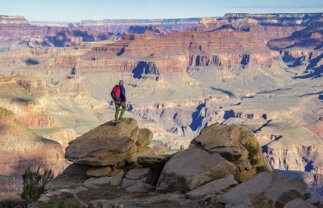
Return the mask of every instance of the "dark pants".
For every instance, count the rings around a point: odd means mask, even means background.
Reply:
[[[123,102],[115,101],[115,106],[116,110],[115,115],[115,122],[119,121],[118,120],[119,113],[120,107],[121,105],[122,109],[119,119],[122,119],[123,114],[124,114],[126,109],[126,105],[125,102]]]

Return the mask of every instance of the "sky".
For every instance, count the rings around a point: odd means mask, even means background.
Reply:
[[[323,12],[323,0],[0,0],[0,15],[12,15],[23,16],[30,21],[58,21],[77,22],[81,20],[124,19],[159,19],[201,17],[218,17],[222,16],[226,13],[310,13]]]

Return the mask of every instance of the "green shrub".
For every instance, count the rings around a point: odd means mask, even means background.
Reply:
[[[23,207],[21,203],[18,203],[20,202],[16,199],[5,199],[1,201],[0,202],[0,208],[24,208],[24,205]]]
[[[184,150],[185,149],[183,145],[180,145],[180,150]]]
[[[305,200],[312,198],[311,192],[307,192],[304,194]]]
[[[257,164],[259,160],[255,158],[255,157],[259,150],[255,147],[250,144],[247,143],[243,145],[247,150],[249,153],[248,152],[248,157],[250,161],[250,164],[253,165]]]
[[[23,178],[23,191],[20,197],[28,203],[36,201],[45,190],[45,186],[49,181],[53,179],[54,175],[52,171],[53,170],[44,170],[43,174],[40,173],[40,168],[38,168],[36,172],[31,171],[29,167],[22,176]]]

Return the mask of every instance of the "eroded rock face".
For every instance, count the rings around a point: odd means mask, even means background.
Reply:
[[[103,154],[99,157],[89,166],[75,163],[71,165],[60,175],[49,184],[46,191],[37,202],[38,205],[49,203],[55,203],[59,199],[67,199],[77,201],[84,206],[93,208],[98,207],[179,207],[213,207],[239,206],[246,207],[255,205],[265,207],[271,207],[274,203],[278,207],[286,204],[295,199],[304,199],[305,183],[298,179],[284,179],[279,173],[265,172],[253,176],[256,172],[249,171],[248,178],[243,170],[253,170],[257,165],[264,164],[260,159],[256,163],[250,164],[253,159],[262,157],[254,150],[246,146],[247,157],[235,154],[231,161],[222,157],[218,149],[226,148],[226,154],[236,152],[237,146],[245,144],[254,145],[259,148],[253,134],[248,130],[238,125],[224,126],[217,124],[209,126],[202,131],[200,136],[195,139],[187,150],[177,152],[173,155],[144,155],[146,150],[140,148],[147,147],[146,144],[138,141],[150,141],[151,133],[149,129],[144,129],[141,134],[135,119],[128,118],[115,126],[109,122],[99,126],[80,137],[71,143],[66,154],[72,153],[82,155],[80,151],[74,151],[73,144],[77,144],[91,154],[97,144],[86,143],[87,138],[94,142],[96,138],[110,141],[101,142],[101,146],[108,143],[106,150],[110,154]],[[123,139],[132,138],[138,147],[136,155],[144,154],[138,158],[137,162],[127,163],[115,161],[119,164],[109,164],[102,168],[98,160],[107,161],[111,158],[117,158],[122,157],[125,161],[129,159],[127,154],[119,154],[123,149]],[[121,138],[119,143],[112,138]],[[238,181],[245,181],[238,185]],[[245,179],[252,178],[246,181],[241,179]],[[92,144],[92,149],[88,147]]]
[[[232,174],[237,175],[238,171],[236,166],[231,163],[223,158],[218,153],[210,154],[206,151],[202,149],[196,148],[188,148],[190,149],[178,153],[173,156],[166,164],[159,179],[156,190],[162,192],[166,192],[179,191],[184,193],[193,189],[212,180],[224,177],[227,175]]]
[[[235,125],[227,126],[222,126],[218,124],[214,124],[207,127],[201,131],[201,135],[194,139],[188,149],[177,153],[168,161],[166,163],[158,182],[156,190],[161,192],[170,191],[179,191],[184,193],[215,179],[222,178],[230,174],[234,175],[235,179],[239,181],[244,181],[256,174],[260,167],[264,169],[271,170],[271,168],[266,159],[261,153],[261,149],[255,137],[251,131],[243,127]],[[238,148],[242,149],[239,154]]]
[[[262,200],[267,202],[266,206],[269,206],[279,200],[280,194],[287,192],[291,190],[296,190],[302,197],[306,190],[306,184],[300,179],[284,179],[280,174],[272,172],[262,172],[253,177],[247,181],[238,185],[222,195],[219,199],[224,200],[225,202],[237,205],[242,204],[253,202],[254,198],[253,197],[262,195]],[[249,202],[245,200],[249,196]]]
[[[138,129],[137,121],[131,118],[127,118],[116,124],[112,121],[103,124],[79,137],[70,143],[66,150],[66,157],[67,159],[79,164],[83,164],[95,166],[121,165],[127,162],[135,162],[140,153],[145,151],[152,152],[150,148],[146,147],[151,141],[153,135],[149,129]]]
[[[281,38],[290,36],[294,32],[302,29],[310,24],[314,21],[322,16],[322,14],[257,14],[247,14],[231,13],[226,15],[222,18],[203,18],[198,25],[197,25],[187,30],[192,31],[200,32],[205,31],[212,31],[228,25],[232,25],[235,29],[252,33],[257,39],[266,41],[277,38]]]
[[[101,70],[115,71],[130,72],[134,73],[135,78],[142,74],[157,74],[167,72],[182,72],[183,68],[203,66],[216,66],[225,69],[231,69],[235,66],[240,66],[252,68],[260,66],[270,68],[281,64],[278,58],[279,54],[273,51],[268,50],[263,42],[257,40],[249,33],[238,31],[219,31],[203,33],[190,32],[172,33],[165,35],[157,35],[150,32],[146,32],[142,35],[136,34],[128,34],[122,37],[122,39],[106,46],[99,47],[95,47],[78,61],[76,57],[65,57],[72,58],[77,62],[82,62],[80,70],[87,71],[90,67],[92,71]]]

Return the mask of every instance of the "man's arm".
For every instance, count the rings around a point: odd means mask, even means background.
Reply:
[[[121,100],[125,102],[126,102],[125,88],[122,86],[121,89]]]

